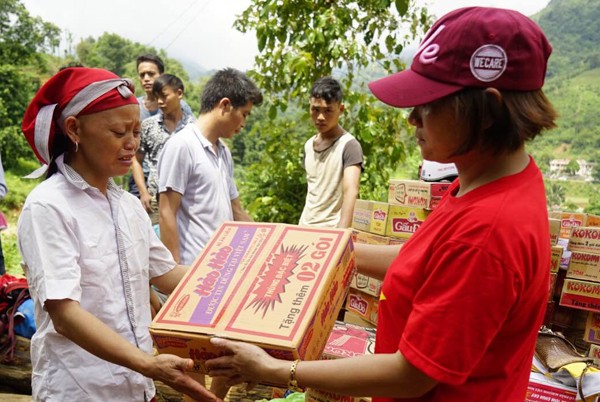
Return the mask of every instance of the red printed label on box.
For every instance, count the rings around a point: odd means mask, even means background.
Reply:
[[[560,305],[573,308],[597,312],[600,312],[600,283],[582,281],[566,278],[563,287],[560,300]]]

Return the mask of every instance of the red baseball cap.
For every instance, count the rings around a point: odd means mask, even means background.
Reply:
[[[57,132],[62,135],[62,126],[65,119],[70,116],[76,116],[94,113],[130,104],[139,104],[134,94],[134,87],[131,80],[121,78],[107,70],[97,68],[71,67],[60,71],[48,80],[38,91],[30,103],[25,113],[22,124],[22,131],[39,161],[46,165],[52,160],[53,141]],[[29,177],[39,176],[43,171],[37,172]]]
[[[529,18],[516,11],[504,9],[483,7],[468,7],[455,10],[440,18],[431,28],[418,48],[410,68],[370,83],[369,87],[372,93],[381,101],[394,107],[411,107],[429,103],[468,87],[493,87],[500,90],[529,91],[540,89],[544,82],[547,64],[552,48],[540,27]]]

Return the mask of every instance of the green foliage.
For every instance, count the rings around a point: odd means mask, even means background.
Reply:
[[[12,169],[18,166],[19,158],[23,158],[33,160],[35,157],[22,132],[20,126],[8,126],[0,129],[0,150],[4,169]]]
[[[580,167],[579,163],[575,159],[571,159],[565,168],[566,172],[570,175],[572,176],[576,174],[579,171]]]
[[[544,153],[557,158],[599,160],[600,138],[600,115],[596,112],[600,101],[600,50],[597,45],[600,41],[600,32],[597,28],[597,22],[600,17],[600,3],[596,0],[563,0],[553,1],[535,17],[545,32],[553,47],[553,53],[549,61],[547,78],[544,90],[559,112],[558,128],[546,133],[532,144],[533,153],[537,155]]]
[[[231,143],[232,154],[236,163],[236,176],[242,203],[249,213],[258,221],[292,223],[298,222],[306,194],[306,184],[301,163],[303,144],[311,134],[309,121],[300,109],[294,109],[283,115],[278,116],[273,120],[268,120],[269,105],[263,105],[253,109],[252,116],[248,123],[246,131],[234,137]]]
[[[33,62],[39,61],[39,52],[58,47],[60,30],[55,25],[45,22],[37,17],[32,17],[23,5],[17,0],[2,0],[0,3],[0,63],[4,64],[19,65],[27,65]]]
[[[17,0],[2,0],[0,4],[0,149],[4,166],[7,169],[16,166],[18,159],[22,157],[31,158],[33,154],[28,147],[20,129],[22,117],[28,104],[40,82],[37,71],[42,68],[45,60],[41,53],[57,46],[60,31],[57,27],[38,18],[31,17],[23,5]]]
[[[142,88],[139,84],[136,62],[137,56],[149,53],[158,55],[165,64],[165,72],[176,75],[184,82],[185,90],[185,99],[194,112],[199,110],[199,89],[201,82],[196,84],[189,81],[189,75],[180,62],[167,56],[164,50],[160,50],[123,38],[116,34],[105,33],[97,39],[90,37],[80,41],[76,46],[76,54],[73,59],[86,66],[107,69],[122,77],[131,78],[136,85],[136,95],[140,97],[144,93]]]
[[[596,0],[554,0],[535,17],[543,29],[553,47],[553,54],[550,59],[548,71],[549,77],[562,76],[573,76],[586,70],[599,67],[597,64],[600,57],[600,50],[597,45],[600,41],[600,32],[597,28],[600,17],[600,3]]]
[[[5,198],[0,201],[0,207],[3,211],[10,210],[19,210],[22,206],[27,196],[42,179],[24,179],[22,176],[30,173],[40,165],[33,165],[22,160],[19,162],[14,171],[7,170],[5,173],[6,183],[9,190]],[[26,165],[29,169],[25,170]],[[15,172],[20,172],[20,175]]]
[[[546,182],[546,193],[547,205],[549,209],[560,209],[563,204],[565,200],[565,187],[558,183],[554,182]]]
[[[363,74],[377,66],[378,75],[397,71],[405,67],[399,55],[403,48],[413,39],[421,35],[430,22],[427,12],[407,0],[354,1],[350,0],[330,1],[254,0],[233,25],[242,32],[255,31],[260,53],[255,59],[256,71],[251,75],[266,94],[265,110],[268,121],[260,123],[260,140],[263,156],[257,159],[255,153],[245,153],[242,163],[246,171],[244,177],[245,205],[268,212],[258,212],[257,220],[270,215],[274,221],[294,221],[301,211],[304,201],[304,174],[299,158],[304,142],[315,132],[306,112],[294,118],[280,117],[279,112],[289,116],[290,111],[305,110],[313,82],[320,77],[332,75],[339,79],[344,89],[345,117],[341,125],[358,138],[365,155],[365,170],[361,177],[361,198],[382,199],[390,175],[405,158],[409,149],[402,134],[408,131],[401,111],[390,108],[377,101],[369,94]],[[276,186],[282,186],[286,190],[279,192]]]

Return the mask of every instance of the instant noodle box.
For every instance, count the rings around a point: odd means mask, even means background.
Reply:
[[[312,360],[319,359],[343,302],[352,276],[355,270],[353,245],[350,230],[312,228],[281,224],[226,222],[218,229],[152,322],[150,331],[159,353],[169,353],[194,360],[196,370],[206,372],[204,362],[222,353],[210,343],[210,338],[216,335],[226,338],[256,344],[275,357],[291,360],[297,359]]]

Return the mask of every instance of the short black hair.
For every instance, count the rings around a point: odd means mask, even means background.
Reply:
[[[136,62],[136,69],[140,64],[144,62],[148,62],[153,63],[156,65],[158,69],[160,74],[164,74],[164,64],[161,58],[154,54],[153,54],[147,53],[149,54],[144,54],[137,57]]]
[[[179,89],[184,93],[184,85],[181,79],[174,75],[170,74],[163,74],[158,77],[154,81],[152,89],[152,93],[156,96],[160,94],[165,86],[169,86],[171,88],[175,91]]]
[[[328,103],[335,102],[341,103],[343,95],[341,87],[339,82],[335,79],[329,76],[323,77],[315,81],[312,87],[310,94],[311,98],[322,99]]]
[[[214,109],[223,98],[228,98],[234,108],[242,107],[250,102],[255,106],[261,105],[263,99],[263,95],[253,81],[242,72],[232,68],[227,68],[219,71],[213,75],[205,85],[201,95],[200,101],[201,105],[200,110],[200,114],[207,113]]]

